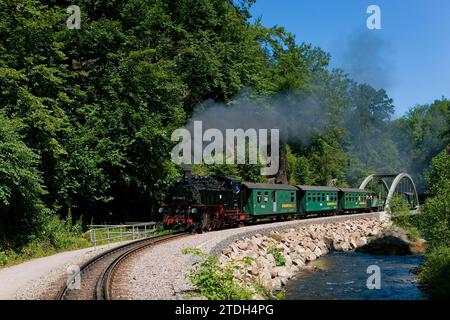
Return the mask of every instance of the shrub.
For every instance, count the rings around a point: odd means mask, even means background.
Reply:
[[[185,254],[194,254],[201,259],[194,264],[194,269],[190,270],[187,275],[187,278],[197,287],[198,295],[205,297],[210,300],[247,300],[252,298],[252,291],[248,288],[239,284],[235,280],[234,273],[242,273],[242,269],[234,265],[231,265],[225,268],[220,266],[218,258],[211,257],[197,249],[186,249],[182,252]]]
[[[30,243],[28,244],[26,249],[50,250],[54,249],[57,251],[63,249],[70,249],[88,246],[87,241],[82,236],[82,217],[77,222],[73,223],[70,213],[65,220],[58,217],[52,214],[46,214],[40,216],[38,220],[40,225],[39,231],[30,237]]]
[[[81,219],[74,224],[70,215],[64,220],[53,214],[41,214],[36,219],[37,231],[27,238],[27,243],[23,245],[15,250],[0,251],[0,267],[20,263],[31,258],[43,257],[57,252],[87,247],[90,245],[89,240],[83,237]]]
[[[410,218],[410,210],[409,205],[401,196],[394,194],[389,203],[389,211],[392,216],[392,221],[397,225],[403,228],[407,228],[409,227],[411,223]]]
[[[3,266],[7,264],[8,262],[8,257],[6,253],[2,251],[0,251],[0,266]]]
[[[286,259],[285,257],[279,248],[275,246],[272,246],[268,251],[268,253],[272,254],[275,260],[276,266],[284,266],[286,263]]]
[[[440,299],[446,299],[450,298],[450,247],[446,247],[436,247],[426,254],[425,258],[425,262],[423,265],[419,276],[421,284],[427,287],[431,290],[432,297]]]
[[[428,199],[420,208],[421,212],[419,216],[419,228],[426,239],[428,241],[434,246],[450,246],[450,186],[445,190],[443,190],[433,197]]]
[[[412,227],[406,230],[406,234],[411,241],[416,241],[420,239],[420,234],[419,230],[415,227]]]
[[[183,254],[193,254],[200,259],[194,263],[194,268],[187,273],[187,277],[196,287],[195,295],[203,296],[210,300],[246,300],[254,298],[255,295],[270,299],[282,299],[284,296],[284,291],[279,292],[274,295],[270,291],[251,279],[244,268],[241,267],[241,264],[247,265],[253,262],[253,258],[245,258],[241,261],[231,261],[224,267],[220,265],[219,259],[210,256],[197,249],[188,248],[183,250]]]

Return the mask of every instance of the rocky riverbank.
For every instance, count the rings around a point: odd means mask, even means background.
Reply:
[[[258,283],[272,292],[280,290],[292,277],[305,267],[308,262],[313,261],[332,250],[339,251],[350,251],[367,244],[372,237],[376,238],[383,233],[383,227],[381,221],[375,218],[363,218],[339,222],[308,225],[290,229],[282,232],[274,231],[267,235],[257,234],[251,237],[237,240],[228,247],[224,249],[219,257],[220,262],[224,267],[231,262],[237,263],[248,272],[249,277],[236,279],[243,282],[250,280]]]

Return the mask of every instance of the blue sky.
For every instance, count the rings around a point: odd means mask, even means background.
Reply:
[[[371,1],[359,0],[257,0],[251,9],[253,18],[261,17],[263,25],[268,26],[279,25],[296,35],[297,42],[307,42],[320,47],[332,55],[331,66],[344,68],[354,78],[360,81],[368,82],[376,88],[384,87],[396,106],[395,116],[402,116],[412,105],[429,103],[444,96],[450,98],[450,0],[375,0]],[[366,12],[367,7],[372,4],[378,5],[381,9],[381,30],[367,30],[366,21],[369,16]]]

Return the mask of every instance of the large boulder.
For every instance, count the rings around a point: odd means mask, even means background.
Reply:
[[[394,228],[394,229],[386,233],[382,236],[374,239],[365,245],[358,248],[357,251],[369,253],[373,254],[388,255],[406,255],[424,253],[427,247],[427,243],[422,239],[415,241],[411,241],[404,230],[400,228]]]
[[[372,254],[385,255],[408,255],[412,253],[409,246],[409,243],[403,239],[397,237],[392,235],[385,235],[385,236],[375,239],[371,241],[367,244],[363,246],[356,249],[356,251],[360,252],[364,252]]]

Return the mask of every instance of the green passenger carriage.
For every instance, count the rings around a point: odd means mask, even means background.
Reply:
[[[297,213],[297,190],[294,186],[281,184],[268,184],[258,183],[242,182],[244,198],[244,212],[252,216],[259,216],[280,215],[292,213]]]
[[[339,189],[335,187],[322,186],[318,186],[296,185],[299,190],[299,205],[301,212],[305,213],[312,212],[317,212],[336,211],[338,207],[338,193]]]
[[[368,193],[366,190],[351,188],[339,188],[340,192],[340,206],[341,210],[345,212],[350,211],[360,211],[368,208]]]

